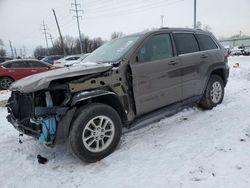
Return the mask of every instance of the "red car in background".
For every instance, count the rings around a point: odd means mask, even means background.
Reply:
[[[51,65],[42,61],[30,59],[19,59],[17,60],[6,61],[0,65],[0,89],[8,89],[12,82],[31,75],[42,72],[58,68]]]

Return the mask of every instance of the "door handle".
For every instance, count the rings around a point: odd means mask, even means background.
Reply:
[[[204,58],[208,58],[208,55],[204,54],[200,56],[202,57],[200,58],[206,59]]]
[[[37,72],[37,70],[31,70],[31,72]]]
[[[175,61],[171,61],[167,64],[171,65],[175,65],[179,63]]]

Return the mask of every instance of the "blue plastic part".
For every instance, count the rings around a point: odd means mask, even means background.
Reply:
[[[53,143],[55,139],[57,129],[56,124],[56,117],[54,116],[52,116],[47,118],[38,120],[35,121],[36,124],[40,124],[42,127],[42,131],[38,139],[38,143],[41,144],[53,144]]]

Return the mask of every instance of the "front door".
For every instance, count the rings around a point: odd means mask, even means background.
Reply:
[[[169,33],[159,33],[161,34],[156,34],[146,39],[138,50],[135,62],[131,63],[132,74],[133,84],[133,89],[136,107],[136,114],[139,115],[152,111],[156,109],[178,101],[181,99],[181,74],[179,69],[181,65],[178,57],[174,56],[171,37]]]

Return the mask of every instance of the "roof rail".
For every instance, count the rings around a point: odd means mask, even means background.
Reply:
[[[159,29],[171,29],[168,27],[162,27]]]

